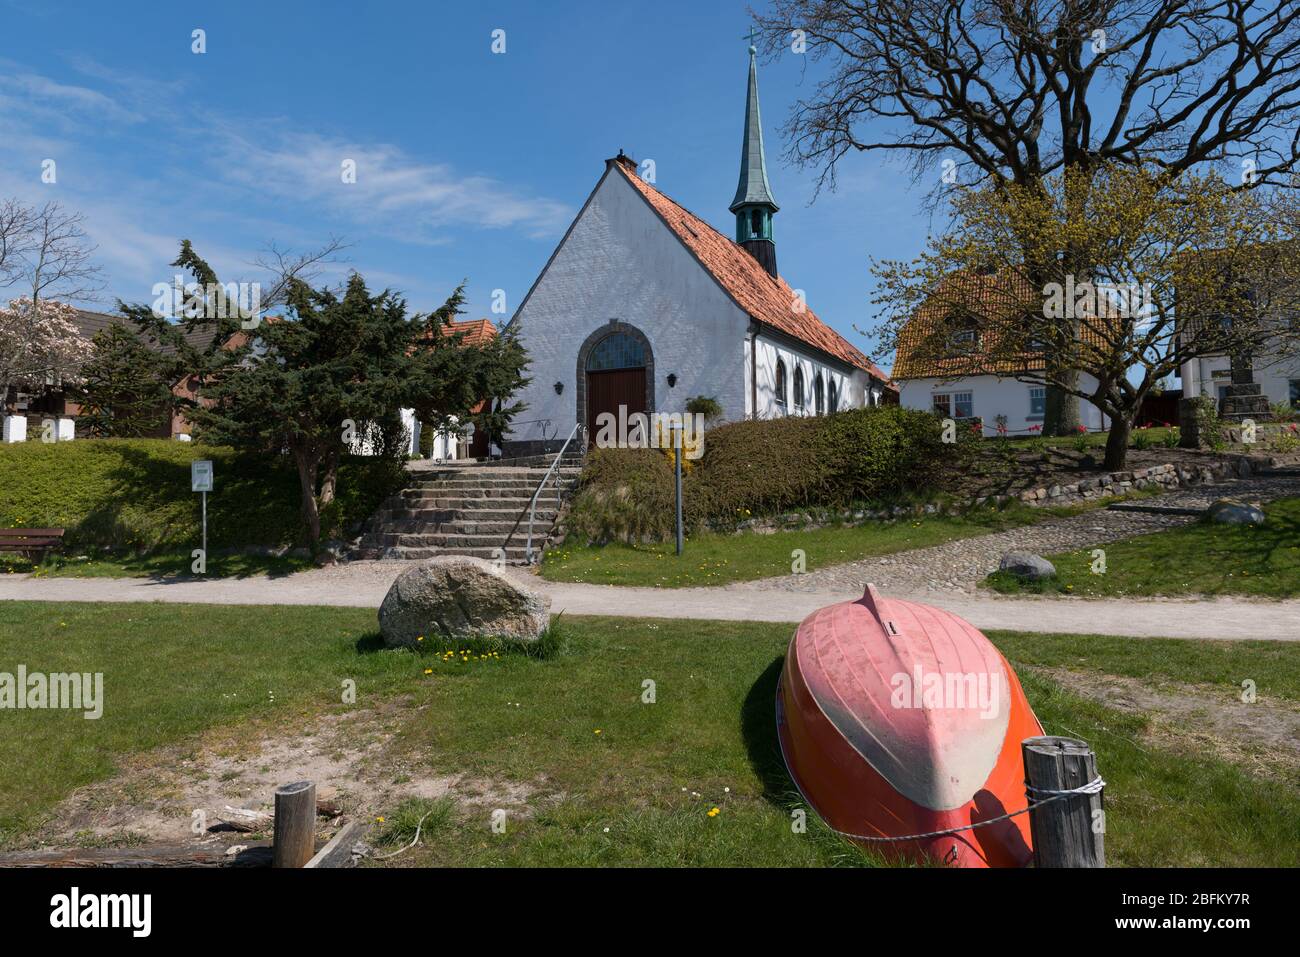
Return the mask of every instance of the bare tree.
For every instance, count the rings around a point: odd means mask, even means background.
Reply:
[[[24,256],[30,240],[30,227],[33,211],[15,199],[10,198],[0,203],[0,288],[8,288],[18,282],[24,271]]]
[[[341,255],[350,245],[340,237],[331,235],[328,240],[318,248],[298,254],[271,241],[252,264],[272,277],[270,287],[263,292],[261,299],[263,307],[281,306],[287,302],[289,291],[295,279],[313,287],[323,267],[340,261]]]
[[[834,188],[837,164],[850,151],[905,155],[915,180],[945,164],[930,196],[935,201],[950,183],[973,186],[1002,181],[1035,188],[1054,172],[1089,172],[1107,164],[1139,164],[1175,175],[1209,163],[1231,164],[1240,186],[1289,185],[1300,151],[1300,4],[1294,0],[863,0],[774,0],[773,12],[755,16],[771,54],[800,39],[812,57],[828,62],[828,75],[792,109],[787,154],[799,164],[820,169],[818,185]],[[1061,389],[1049,389],[1048,430],[1065,431],[1077,421],[1077,407]],[[1073,271],[1086,276],[1090,264],[1079,262]]]
[[[82,214],[67,211],[57,202],[49,202],[38,209],[32,209],[28,219],[25,244],[20,254],[22,278],[28,286],[33,303],[39,304],[42,300],[56,298],[62,301],[83,301],[93,299],[102,290],[101,269],[92,261],[96,249],[84,230]]]

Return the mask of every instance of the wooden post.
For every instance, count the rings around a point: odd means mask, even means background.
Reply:
[[[1100,813],[1103,806],[1102,793],[1061,796],[1029,811],[1035,863],[1039,868],[1084,867],[1104,867],[1104,818]],[[1095,755],[1085,742],[1066,737],[1046,736],[1025,739],[1022,743],[1026,787],[1050,791],[1070,790],[1090,783],[1098,777]],[[1046,801],[1053,796],[1028,790],[1030,804]]]
[[[274,800],[274,833],[272,866],[276,868],[301,868],[314,856],[315,848],[316,797],[314,782],[300,781],[276,788]]]

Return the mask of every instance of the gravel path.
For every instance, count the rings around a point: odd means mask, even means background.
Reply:
[[[997,568],[1001,557],[1009,550],[1023,550],[1043,554],[1070,551],[1195,522],[1196,516],[1096,508],[1067,518],[1045,520],[1035,525],[949,542],[941,545],[817,569],[802,574],[738,583],[730,587],[737,590],[777,590],[793,592],[853,591],[870,582],[888,591],[916,594],[954,591],[975,594],[977,583]],[[1141,505],[1204,508],[1218,498],[1231,497],[1263,502],[1282,497],[1300,495],[1300,474],[1278,474],[1181,489],[1136,503]]]
[[[918,600],[949,610],[982,629],[1224,640],[1258,639],[1300,641],[1300,601],[1257,601],[1229,598],[1209,600],[1143,599],[1007,598],[955,592],[919,596],[899,588],[887,591],[888,597]],[[110,579],[32,578],[26,575],[0,576],[0,599],[58,602],[169,602],[260,605],[324,605],[378,608],[392,581],[410,562],[356,562],[279,577],[160,582],[144,579]],[[663,589],[546,582],[519,567],[509,571],[549,597],[553,614],[796,623],[823,606],[860,597],[861,587],[798,593],[779,590],[744,590],[739,586]]]
[[[1255,601],[1248,599],[1141,599],[1011,598],[972,593],[974,583],[995,567],[1003,551],[1013,547],[1049,552],[1081,547],[1194,521],[1191,516],[1098,510],[1077,516],[873,560],[840,565],[797,576],[706,588],[663,589],[546,582],[522,567],[508,570],[550,598],[552,612],[630,617],[797,622],[824,605],[860,597],[864,581],[875,582],[888,596],[928,602],[956,613],[980,628],[1043,632],[1105,634],[1139,637],[1300,640],[1300,601]],[[264,605],[324,605],[378,608],[393,580],[411,564],[398,561],[369,561],[314,569],[286,576],[199,580],[34,578],[29,575],[0,575],[0,599],[60,602],[171,602]],[[1300,494],[1300,475],[1261,477],[1171,493],[1146,503],[1195,506],[1225,495],[1261,501]]]

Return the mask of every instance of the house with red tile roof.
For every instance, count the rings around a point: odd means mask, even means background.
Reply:
[[[1021,320],[1033,310],[1043,308],[1043,295],[1020,276],[995,273],[956,272],[946,277],[900,328],[892,374],[900,389],[900,404],[906,408],[925,410],[963,422],[980,423],[984,436],[1021,436],[1041,434],[1046,412],[1046,386],[1041,378],[1046,358],[1041,346],[1024,335],[1030,324]],[[1108,430],[1109,418],[1092,402],[1080,402],[1080,423],[1092,432]],[[1105,350],[1107,342],[1086,325],[1080,348]],[[1080,372],[1080,387],[1088,392],[1096,389],[1096,377]]]
[[[778,209],[767,180],[754,50],[751,46],[739,184],[729,208],[735,219],[735,239],[727,237],[669,197],[623,152],[613,158],[511,320],[530,357],[531,384],[517,397],[528,404],[523,420],[513,423],[507,454],[555,448],[581,425],[593,436],[601,414],[681,413],[690,397],[716,398],[727,421],[819,414],[897,401],[896,385],[868,357],[822,321],[777,271],[773,218]]]

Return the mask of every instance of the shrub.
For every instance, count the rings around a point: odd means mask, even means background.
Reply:
[[[569,533],[579,539],[603,544],[615,540],[639,541],[658,539],[667,536],[675,520],[675,498],[673,470],[667,459],[657,450],[592,448],[582,478],[582,489],[576,497],[568,517]]]
[[[979,438],[959,432],[956,445],[942,442],[942,420],[927,412],[887,406],[836,413],[825,417],[799,417],[731,423],[706,432],[703,455],[684,478],[684,518],[690,529],[731,527],[754,515],[769,515],[795,509],[841,509],[855,504],[881,502],[940,491],[947,476],[960,474]],[[567,522],[570,534],[575,540],[602,543],[617,540],[637,542],[667,539],[674,531],[675,493],[671,460],[656,450],[593,449]]]
[[[723,411],[722,406],[715,397],[707,396],[688,397],[684,410],[690,413],[703,415],[707,425],[722,417]]]

